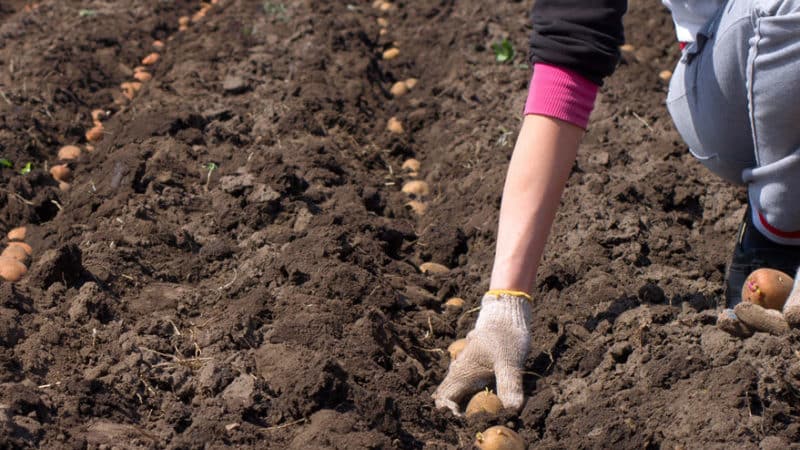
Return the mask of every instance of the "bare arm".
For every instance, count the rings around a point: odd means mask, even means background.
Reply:
[[[578,147],[584,133],[581,128],[561,120],[539,115],[526,115],[512,155],[503,192],[495,257],[489,289],[505,289],[532,292],[540,259],[555,216],[566,181],[576,157]]]

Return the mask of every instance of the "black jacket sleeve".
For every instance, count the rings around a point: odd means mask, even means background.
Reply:
[[[536,0],[532,13],[532,21],[533,29],[530,41],[530,63],[544,62],[570,69],[575,71],[596,84],[601,85],[604,78],[612,73],[618,64],[620,57],[619,46],[624,43],[624,34],[622,18],[627,9],[627,0]]]

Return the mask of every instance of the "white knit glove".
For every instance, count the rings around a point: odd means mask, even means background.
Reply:
[[[449,408],[455,415],[460,415],[459,403],[465,398],[481,390],[491,382],[495,374],[497,393],[505,408],[518,410],[522,407],[524,398],[522,380],[522,371],[530,346],[530,337],[529,326],[531,319],[531,308],[529,296],[521,292],[495,290],[487,292],[482,299],[481,311],[474,328],[467,336],[467,343],[464,349],[450,365],[447,375],[433,395],[437,408]]]

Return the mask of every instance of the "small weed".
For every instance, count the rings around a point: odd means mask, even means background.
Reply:
[[[29,174],[32,170],[33,169],[33,165],[32,162],[27,162],[22,168],[19,172],[21,175],[25,175]]]
[[[13,163],[9,160],[5,158],[0,158],[0,167],[7,168],[11,168],[13,167]]]
[[[208,191],[208,189],[210,182],[211,177],[213,172],[218,169],[219,165],[214,162],[210,162],[203,165],[203,168],[207,170],[207,178],[205,186],[205,190]]]
[[[92,17],[96,15],[97,14],[95,10],[89,9],[83,9],[79,10],[79,17]]]
[[[502,63],[510,63],[513,59],[515,55],[515,51],[511,42],[506,38],[499,42],[491,44],[491,47],[495,55],[496,61]]]
[[[282,21],[287,21],[288,19],[286,6],[280,2],[275,2],[267,0],[262,3],[262,8],[265,14],[272,16]]]

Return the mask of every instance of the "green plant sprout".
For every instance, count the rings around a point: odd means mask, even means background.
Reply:
[[[8,168],[12,168],[13,167],[13,163],[9,160],[5,158],[0,158],[0,167]]]
[[[210,162],[203,165],[203,168],[207,170],[207,178],[205,186],[205,191],[208,191],[208,189],[213,171],[218,169],[219,165],[214,162]]]
[[[31,172],[33,168],[33,164],[31,162],[27,162],[22,168],[19,172],[22,175],[26,175]]]
[[[515,51],[511,42],[506,38],[501,41],[493,44],[492,43],[491,47],[495,55],[496,61],[502,63],[510,63],[513,59],[515,55]]]

